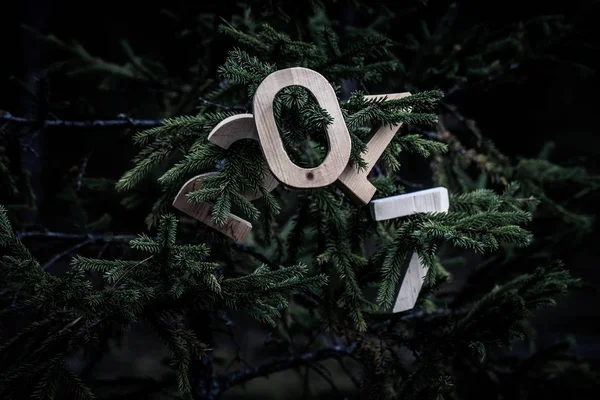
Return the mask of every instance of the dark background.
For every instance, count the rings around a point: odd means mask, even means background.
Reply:
[[[22,91],[7,78],[13,75],[26,82],[39,74],[49,61],[56,61],[62,52],[34,38],[19,26],[24,23],[44,32],[53,33],[63,40],[76,39],[93,55],[119,63],[126,60],[117,43],[126,38],[139,54],[151,55],[153,59],[164,62],[172,74],[182,73],[194,59],[189,47],[195,44],[176,38],[177,31],[191,21],[198,11],[213,12],[228,20],[232,13],[240,13],[234,1],[169,1],[167,7],[191,18],[177,23],[160,12],[166,6],[161,2],[140,4],[120,1],[86,2],[28,0],[15,3],[0,16],[0,28],[3,34],[3,55],[0,67],[0,108],[17,115],[29,112],[28,102]],[[527,76],[526,82],[516,87],[509,84],[498,85],[484,93],[469,92],[468,103],[460,105],[464,115],[476,115],[480,126],[507,153],[534,156],[545,140],[557,140],[557,157],[593,159],[598,143],[595,126],[598,75],[579,77],[572,65],[564,64],[523,65],[515,74]],[[578,28],[580,35],[593,45],[598,6],[595,1],[529,2],[510,0],[499,2],[462,1],[456,1],[462,26],[469,27],[476,23],[500,26],[542,15],[558,14],[582,16]],[[134,110],[139,97],[134,91],[121,90],[102,96],[104,104],[79,80],[75,86],[71,81],[53,85],[54,96],[61,97],[62,92],[70,93],[71,98],[81,96],[98,106],[97,111],[113,118],[115,110]],[[429,2],[425,8],[415,1],[375,1],[370,3],[383,5],[398,11],[413,10],[408,18],[403,18],[400,32],[407,32],[406,24],[414,24],[416,30],[420,19],[434,21],[447,9],[448,1]],[[587,50],[563,42],[557,50],[561,55],[587,65],[596,65],[597,48]],[[373,17],[349,13],[343,0],[329,7],[328,14],[349,24]],[[214,70],[224,59],[231,43],[224,37],[217,39],[211,50]]]
[[[195,44],[177,39],[175,32],[188,21],[174,22],[161,14],[162,3],[117,1],[85,2],[26,0],[6,5],[0,15],[3,48],[0,66],[0,109],[19,116],[31,114],[34,110],[26,94],[9,77],[14,76],[29,84],[60,54],[55,48],[37,40],[19,26],[24,23],[63,39],[77,39],[91,54],[120,63],[125,60],[118,46],[119,39],[127,38],[138,53],[149,54],[165,63],[171,73],[184,76],[194,53],[188,50]],[[571,63],[533,63],[520,66],[514,73],[518,79],[501,82],[486,90],[475,88],[454,98],[464,116],[475,119],[485,135],[493,140],[504,153],[513,156],[535,157],[547,140],[556,143],[552,161],[564,165],[580,165],[595,173],[600,173],[596,160],[600,143],[598,131],[598,89],[600,85],[597,74],[582,75]],[[92,176],[108,176],[116,179],[129,165],[121,163],[135,153],[129,136],[118,132],[107,132],[105,138],[89,143],[83,138],[86,132],[49,130],[35,144],[41,155],[41,161],[31,164],[41,207],[41,219],[47,227],[55,224],[61,215],[52,205],[53,190],[61,182],[55,177],[67,175],[71,167],[80,163],[83,156],[93,149],[96,155],[90,162],[88,172]],[[541,344],[569,335],[576,339],[578,352],[595,365],[600,365],[600,308],[598,256],[600,236],[597,229],[576,246],[567,246],[561,255],[572,272],[589,284],[538,317]],[[498,26],[540,15],[550,14],[581,15],[577,34],[590,42],[589,52],[563,42],[556,51],[565,57],[586,65],[597,66],[598,42],[593,35],[597,33],[598,7],[593,1],[537,2],[508,0],[492,2],[458,0],[461,22],[466,28],[478,22]],[[113,118],[124,111],[137,118],[158,118],[139,106],[140,93],[136,87],[127,87],[107,93],[99,93],[93,83],[66,81],[53,82],[51,89],[53,98],[93,104],[97,118]],[[238,12],[234,1],[172,1],[167,5],[191,17],[199,11],[215,12],[225,19]],[[425,8],[417,1],[379,2],[399,11],[409,6],[415,9],[413,15],[402,22],[416,25],[420,19],[436,20],[446,9],[448,2],[432,2]],[[211,49],[213,70],[223,61],[230,46],[229,38],[219,38]],[[330,7],[331,14],[349,23],[359,23],[364,16],[348,13],[342,1]],[[143,220],[142,214],[123,216],[124,222],[134,233],[138,228],[126,221]],[[587,209],[594,211],[600,199],[597,193],[587,199]]]

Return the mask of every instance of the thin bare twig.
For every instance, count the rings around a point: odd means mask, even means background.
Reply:
[[[38,152],[30,145],[32,144],[25,143],[22,141],[21,140],[21,145],[22,149],[31,153],[37,158],[40,158],[40,156]]]
[[[16,236],[20,239],[29,237],[36,238],[45,238],[68,239],[73,239],[84,240],[89,239],[94,242],[98,241],[105,242],[128,242],[137,238],[137,236],[131,235],[94,234],[87,234],[69,233],[49,231],[26,231],[22,232],[18,232]]]
[[[499,81],[503,77],[508,76],[509,72],[515,71],[522,66],[516,62],[509,65],[508,69],[494,74],[490,74],[486,76],[486,78],[468,85],[461,85],[457,84],[453,87],[445,94],[444,98],[448,98],[455,93],[461,92],[465,92],[469,90],[484,86],[488,83],[493,82]]]
[[[308,367],[310,368],[323,378],[331,387],[333,391],[337,395],[340,397],[344,397],[341,391],[337,386],[331,377],[325,372],[321,369],[321,367],[325,370],[330,374],[330,371],[325,367],[319,364],[313,364]]]
[[[14,116],[10,113],[5,112],[0,114],[0,120],[7,121],[18,124],[31,125],[40,124],[46,127],[86,128],[104,128],[127,127],[149,128],[159,126],[163,123],[163,120],[155,120],[133,119],[128,117],[123,114],[119,114],[118,119],[110,120],[92,120],[86,121],[64,120],[59,119],[42,121],[28,118]]]
[[[411,187],[414,188],[425,188],[426,186],[427,185],[411,182],[401,177],[400,175],[396,174],[395,178],[399,181],[405,186]]]
[[[87,238],[87,239],[59,253],[54,256],[48,261],[43,265],[43,269],[46,270],[52,266],[58,261],[62,258],[91,243],[95,241],[93,238]]]
[[[537,197],[531,196],[527,198],[516,198],[516,200],[521,202],[532,201],[536,201],[539,199],[535,198]]]
[[[236,351],[235,357],[231,360],[230,364],[226,367],[225,371],[228,371],[231,366],[237,361],[241,362],[245,367],[249,368],[253,368],[241,355],[241,346],[233,329],[234,323],[228,315],[224,312],[219,312],[218,315],[227,328],[227,331],[222,331],[230,337]]]
[[[78,178],[76,184],[76,190],[79,191],[81,187],[83,178],[84,175],[87,167],[88,161],[91,155],[91,151],[90,153],[84,157],[78,176]]]
[[[233,111],[235,110],[247,112],[249,108],[242,106],[229,106],[213,102],[209,100],[202,97],[198,97],[198,99],[202,102],[207,105],[213,106],[228,111]]]
[[[274,270],[279,269],[279,266],[271,261],[265,256],[251,247],[245,244],[236,242],[233,245],[236,249],[253,257],[257,260],[267,265]]]
[[[346,357],[355,358],[354,353],[355,349],[354,346],[334,346],[336,347],[325,348],[314,351],[288,356],[265,363],[255,368],[248,368],[224,375],[218,376],[213,379],[213,384],[210,393],[199,393],[202,398],[216,399],[224,392],[232,387],[240,385],[256,378],[269,376],[275,373],[295,368],[301,366],[311,366],[316,363],[330,359],[337,359]]]
[[[346,364],[343,358],[338,358],[337,361],[341,368],[346,374],[352,382],[353,384],[357,389],[361,387],[361,384],[358,379],[350,370]]]
[[[112,285],[111,288],[114,289],[118,286],[116,285],[135,268],[148,261],[154,257],[154,255],[151,255],[131,266],[120,276],[118,278]]]

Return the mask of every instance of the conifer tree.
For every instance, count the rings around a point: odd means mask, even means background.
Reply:
[[[482,35],[479,26],[461,40],[469,55],[449,48],[454,8],[439,22],[434,33],[423,23],[423,44],[412,35],[405,50],[418,56],[406,57],[383,32],[392,15],[364,28],[334,29],[321,4],[314,4],[309,16],[274,3],[277,12],[271,24],[251,20],[252,9],[220,26],[217,33],[235,42],[216,72],[215,84],[192,88],[194,109],[186,97],[157,116],[160,122],[123,120],[137,127],[132,139],[139,151],[116,183],[87,178],[84,185],[120,193],[124,210],[144,209],[146,233],[110,237],[106,243],[127,242],[133,254],[127,258],[74,256],[63,277],[49,272],[22,243],[28,231],[17,233],[11,207],[0,207],[0,271],[6,282],[1,295],[8,300],[0,316],[4,322],[19,317],[23,325],[2,333],[0,396],[7,399],[101,398],[87,370],[76,372],[70,362],[81,354],[92,366],[106,351],[106,344],[143,322],[151,328],[168,349],[172,380],[167,383],[178,398],[214,399],[226,397],[227,390],[275,372],[302,367],[324,380],[336,396],[350,395],[368,399],[422,399],[461,398],[473,378],[502,364],[496,350],[527,336],[526,320],[538,309],[555,304],[559,297],[580,283],[558,259],[538,264],[532,249],[551,248],[565,228],[549,238],[535,235],[535,217],[549,215],[562,226],[584,232],[591,228],[594,219],[564,206],[547,189],[547,183],[575,185],[578,197],[598,187],[600,179],[581,168],[569,168],[551,163],[546,157],[516,161],[501,153],[472,121],[466,121],[447,100],[453,85],[509,70],[514,63],[536,52],[522,49],[528,38],[525,26],[543,24],[550,35],[568,30],[558,17],[531,21],[507,33]],[[368,207],[354,204],[335,186],[300,191],[280,186],[270,192],[262,181],[269,168],[256,141],[240,140],[225,150],[206,140],[211,130],[225,118],[250,111],[255,90],[270,73],[289,67],[306,67],[321,73],[334,87],[352,142],[350,165],[365,169],[364,154],[373,126],[403,124],[370,175],[378,199],[410,192],[416,188],[402,178],[407,159],[431,165],[431,183],[450,189],[449,213],[424,213],[382,222],[373,221]],[[272,107],[286,151],[296,166],[318,166],[329,149],[324,132],[333,119],[305,88],[292,86],[279,92]],[[219,370],[211,330],[221,322],[231,329],[233,312],[259,320],[284,356],[257,366],[242,365],[237,371]],[[106,86],[123,79],[170,85],[159,66],[147,63],[125,45],[131,61],[123,66],[92,57],[81,45],[69,45],[53,35],[44,37],[75,57],[59,67],[82,74],[99,71],[107,75]],[[185,182],[206,172],[218,172],[202,180],[202,187],[186,195],[191,203],[213,203],[212,222],[222,226],[232,212],[254,223],[249,241],[240,244],[174,210],[171,203]],[[473,283],[461,293],[448,299],[439,290],[453,278],[448,267],[454,257],[474,254],[480,258],[482,271],[495,271],[494,266],[523,261],[536,266],[524,273],[500,276],[490,285]],[[397,314],[382,312],[391,306],[414,250],[429,271],[415,309]],[[26,180],[14,173],[5,158],[0,158],[2,178],[15,194],[26,187]],[[323,362],[336,359],[356,388],[342,390]],[[366,98],[371,86],[386,93],[410,89],[411,96],[395,100]],[[91,244],[106,221],[102,218],[85,226],[82,238]],[[474,145],[460,140],[456,120],[476,139]],[[275,28],[280,17],[293,21],[296,29]],[[508,63],[495,62],[495,50],[512,54]],[[251,203],[242,195],[258,191],[263,197]],[[559,347],[547,359],[564,355]],[[580,367],[568,360],[565,371]]]

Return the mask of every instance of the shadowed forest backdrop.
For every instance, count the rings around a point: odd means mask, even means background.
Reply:
[[[408,192],[442,184],[458,194],[488,187],[501,193],[506,181],[519,180],[523,194],[541,200],[541,210],[528,227],[537,239],[523,256],[509,245],[498,257],[461,252],[447,253],[444,265],[453,278],[436,289],[436,297],[466,303],[512,277],[531,272],[535,266],[561,260],[574,279],[581,279],[552,307],[540,309],[522,325],[526,340],[515,340],[494,359],[494,368],[480,368],[459,360],[446,370],[456,387],[450,390],[442,383],[395,387],[397,397],[482,399],[553,397],[597,398],[600,361],[600,273],[597,268],[599,234],[595,221],[599,192],[597,101],[599,44],[594,34],[600,9],[598,1],[540,2],[425,1],[325,1],[322,9],[312,2],[256,1],[176,1],[138,4],[112,1],[75,3],[58,1],[24,0],[0,15],[3,46],[0,68],[0,204],[7,207],[13,229],[43,267],[54,274],[65,275],[72,256],[115,259],[132,257],[127,242],[141,233],[156,234],[157,226],[148,215],[163,193],[155,181],[175,163],[168,164],[135,187],[134,193],[114,191],[115,184],[130,169],[139,150],[131,136],[165,118],[204,112],[232,111],[245,105],[211,97],[223,86],[219,68],[225,64],[232,49],[246,45],[234,32],[257,33],[264,22],[295,40],[310,42],[325,25],[338,34],[341,48],[351,47],[367,31],[376,31],[392,39],[387,57],[404,65],[391,71],[382,66],[381,79],[340,79],[340,97],[344,102],[357,90],[371,94],[441,90],[444,94],[436,110],[441,122],[432,128],[415,123],[413,129],[448,145],[448,153],[427,158],[402,158],[399,182]],[[283,321],[275,330],[240,311],[207,316],[197,324],[212,324],[213,331],[199,339],[215,352],[191,369],[197,377],[215,373],[224,379],[212,387],[205,378],[192,382],[195,399],[223,395],[229,398],[344,398],[371,391],[361,379],[360,362],[330,362],[331,356],[309,347],[320,340],[321,328]],[[166,398],[175,395],[164,348],[144,327],[134,325],[98,364],[71,358],[70,367],[81,373],[98,397],[122,395],[137,398]],[[228,260],[270,261],[273,250],[259,240],[260,255],[252,247],[226,251]],[[9,309],[19,293],[8,281],[0,286],[0,307]],[[25,322],[16,319],[0,329],[8,338],[24,326]],[[189,219],[179,221],[188,237],[201,227]],[[432,312],[433,300],[405,315]],[[431,172],[434,157],[445,157],[437,176]],[[400,354],[401,365],[410,364],[413,355]],[[103,120],[115,127],[95,126],[89,122]],[[283,320],[305,317],[283,313]],[[218,26],[229,26],[234,33],[220,31]],[[394,373],[404,378],[414,371]],[[226,374],[242,370],[238,378]],[[200,241],[214,237],[201,233]],[[526,164],[532,159],[549,162]],[[217,262],[221,253],[210,253]]]

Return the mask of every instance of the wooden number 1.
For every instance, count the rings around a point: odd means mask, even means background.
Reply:
[[[304,68],[297,67],[276,71],[265,78],[258,87],[254,97],[253,104],[254,117],[263,152],[273,174],[279,181],[293,188],[315,188],[327,186],[335,182],[346,167],[350,158],[351,140],[334,90],[325,77],[315,71]],[[275,97],[280,90],[291,85],[301,86],[310,90],[321,106],[328,111],[333,118],[333,123],[327,127],[327,138],[329,146],[329,152],[321,164],[314,168],[302,168],[294,164],[290,159],[284,148],[276,123],[273,111],[273,104]]]
[[[370,172],[389,144],[402,124],[395,125],[383,125],[377,128],[371,138],[367,145],[367,151],[362,154],[363,160],[367,163],[367,167],[363,170],[358,170],[355,166],[348,165],[338,178],[341,189],[356,202],[364,204],[368,204],[376,192],[376,188],[368,181],[367,177]],[[366,99],[376,99],[385,97],[388,100],[393,100],[405,97],[410,96],[408,92],[383,95],[375,95],[365,96]]]
[[[244,242],[252,227],[251,223],[230,213],[224,226],[219,226],[212,221],[211,216],[214,205],[207,203],[192,203],[186,198],[187,193],[200,189],[202,185],[202,179],[212,175],[218,174],[218,172],[209,172],[192,178],[184,184],[175,198],[173,206],[183,212],[197,220],[239,242]],[[242,139],[252,139],[259,140],[252,114],[240,114],[225,119],[214,128],[208,136],[208,140],[221,147],[227,149],[236,141]],[[279,183],[268,171],[264,183],[268,191],[272,191]],[[259,191],[243,195],[247,200],[254,200],[263,196]]]

